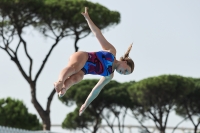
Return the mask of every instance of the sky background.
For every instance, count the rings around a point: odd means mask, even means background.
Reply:
[[[119,59],[126,51],[129,45],[133,42],[133,47],[130,53],[130,57],[135,61],[135,71],[130,75],[120,75],[116,72],[113,80],[120,82],[126,82],[134,80],[139,81],[148,77],[157,76],[164,74],[174,74],[189,77],[200,78],[200,0],[150,0],[126,0],[126,2],[121,0],[90,0],[95,3],[97,2],[106,7],[110,10],[117,11],[121,14],[121,22],[117,25],[102,31],[107,40],[116,47],[117,51],[116,59]],[[22,76],[15,64],[10,59],[7,54],[2,50],[0,50],[0,98],[4,98],[11,97],[17,99],[22,100],[28,108],[29,112],[33,113],[38,115],[31,102],[30,90],[29,85]],[[69,37],[62,40],[52,53],[44,69],[37,82],[37,97],[41,105],[45,108],[46,106],[47,98],[53,88],[53,83],[57,80],[59,72],[66,66],[69,56],[74,52],[73,39]],[[31,27],[25,30],[24,37],[28,44],[28,51],[34,60],[33,71],[33,76],[37,72],[45,56],[53,43],[52,40],[43,38],[41,34]],[[66,114],[74,110],[74,107],[67,107],[59,101],[55,94],[51,106],[51,118],[52,124],[61,124],[65,118]],[[97,51],[102,49],[96,38],[91,33],[89,36],[79,41],[78,44],[80,51]],[[19,56],[24,69],[28,72],[28,61],[23,51],[22,47],[20,47]],[[175,126],[181,119],[171,113],[168,124],[170,126]],[[136,121],[131,118],[127,118],[126,124],[130,124],[139,125]],[[97,76],[88,75],[83,78],[88,79],[94,78],[98,79],[101,77]],[[65,131],[58,128],[52,128],[52,131],[61,132]],[[190,122],[184,124],[181,126],[193,127]],[[16,47],[17,40],[15,40],[11,46]],[[147,125],[151,125],[151,122],[147,122]]]

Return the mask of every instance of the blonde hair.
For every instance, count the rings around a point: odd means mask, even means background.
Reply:
[[[128,66],[130,66],[131,70],[131,74],[133,72],[134,68],[134,64],[133,60],[129,57],[129,54],[132,48],[133,42],[128,48],[128,49],[124,55],[125,56],[120,57],[120,61],[126,61]]]

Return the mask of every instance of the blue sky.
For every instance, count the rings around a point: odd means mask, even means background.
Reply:
[[[130,56],[135,62],[135,71],[130,75],[123,76],[116,73],[114,79],[120,82],[126,82],[132,80],[139,81],[139,80],[153,76],[158,76],[164,74],[176,74],[189,77],[200,78],[200,8],[200,0],[167,0],[163,1],[159,0],[127,0],[126,2],[119,0],[112,1],[104,0],[92,0],[92,2],[97,2],[112,10],[120,12],[121,16],[121,22],[117,25],[103,31],[102,31],[106,39],[117,48],[117,54],[116,58],[118,58],[125,53],[129,45],[133,42],[133,47]],[[0,50],[0,98],[5,98],[9,96],[18,99],[23,100],[30,112],[37,114],[37,113],[31,102],[30,91],[29,86],[19,72],[16,66],[4,51]],[[37,97],[43,107],[46,106],[47,99],[53,87],[53,83],[57,80],[58,75],[62,68],[66,66],[69,57],[74,51],[73,42],[73,38],[67,38],[62,40],[58,46],[56,47],[46,65],[44,70],[40,76],[37,85]],[[26,29],[24,37],[28,44],[28,50],[31,54],[34,60],[33,75],[36,73],[52,43],[52,40],[43,38],[40,34],[31,27]],[[73,111],[74,107],[69,108],[63,105],[55,95],[51,107],[51,116],[52,124],[60,124],[64,119],[66,115],[69,111]],[[101,46],[92,34],[78,42],[79,50],[84,51],[96,51],[101,50]],[[27,72],[28,62],[21,47],[19,55],[20,61]],[[169,125],[172,126],[177,123],[180,119],[172,115],[170,118]],[[94,76],[88,75],[84,78],[95,78],[99,79],[99,76]],[[54,129],[57,131],[63,131],[59,129]],[[17,41],[13,42],[14,47]],[[134,121],[133,124],[137,124]]]

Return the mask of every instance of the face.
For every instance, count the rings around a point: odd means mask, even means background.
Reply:
[[[128,66],[126,61],[122,61],[116,70],[119,74],[126,75],[130,74],[131,72],[131,70],[130,66]]]

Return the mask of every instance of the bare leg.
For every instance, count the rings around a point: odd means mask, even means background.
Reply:
[[[63,85],[65,80],[69,77],[75,73],[75,69],[72,65],[72,67],[67,66],[69,67],[64,68],[60,73],[59,76],[58,81],[54,83],[55,88],[57,92],[61,91]]]
[[[62,97],[66,92],[69,88],[75,84],[79,83],[83,78],[84,77],[84,73],[81,69],[79,72],[71,76],[67,79],[65,81],[63,85],[62,89],[59,93],[59,96]]]
[[[74,52],[76,53],[72,54],[69,60],[69,62],[67,66],[68,67],[66,67],[60,72],[59,76],[58,81],[54,83],[54,87],[55,87],[57,93],[58,91],[58,94],[61,90],[66,79],[69,79],[67,78],[71,77],[71,75],[75,74],[80,71],[83,67],[88,58],[88,54],[85,52],[80,51],[78,52]]]

